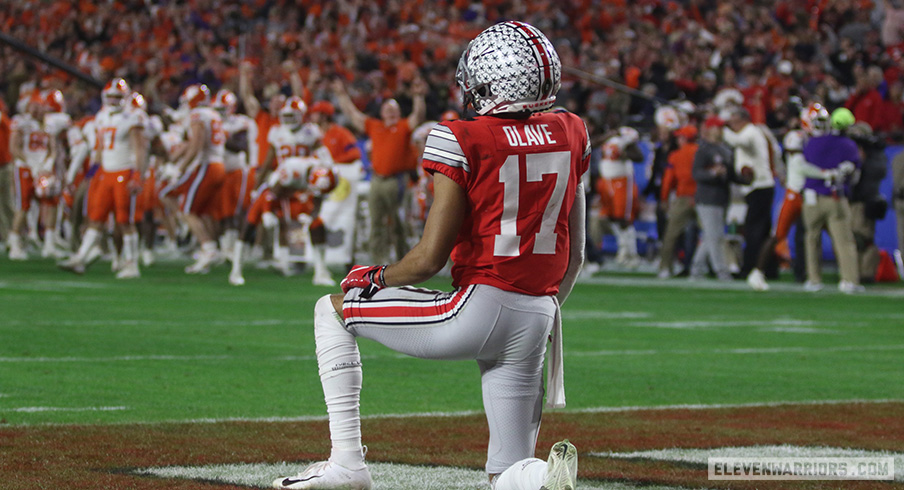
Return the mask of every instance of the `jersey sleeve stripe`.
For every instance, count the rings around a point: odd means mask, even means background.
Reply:
[[[466,172],[470,173],[470,168],[468,164],[467,159],[454,133],[446,126],[439,124],[434,127],[429,134],[425,143],[424,157],[431,160],[457,168],[461,168]]]
[[[427,147],[424,151],[425,158],[457,168],[462,168],[467,172],[471,172],[464,156],[455,154],[447,151],[435,148],[431,148]]]

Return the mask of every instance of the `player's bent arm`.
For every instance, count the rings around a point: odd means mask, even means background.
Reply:
[[[146,137],[143,129],[137,126],[131,129],[129,133],[130,143],[135,152],[136,164],[138,175],[143,175],[147,167],[148,157],[148,151]]]
[[[400,286],[420,283],[432,277],[444,267],[454,246],[457,236],[467,212],[467,195],[465,189],[450,178],[437,172],[434,176],[435,197],[425,227],[422,238],[416,246],[398,262],[387,267],[383,276],[386,286]]]
[[[425,94],[427,89],[426,84],[422,79],[418,78],[414,83],[413,92],[414,92],[412,112],[408,117],[408,124],[412,131],[420,125],[425,120],[426,114]]]
[[[586,205],[583,184],[579,182],[576,192],[575,199],[569,214],[569,260],[566,272],[560,284],[557,299],[560,305],[564,303],[571,292],[583,265],[585,244],[585,211]]]

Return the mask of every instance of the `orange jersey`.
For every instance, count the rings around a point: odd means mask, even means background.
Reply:
[[[661,201],[668,201],[668,197],[673,189],[678,197],[693,197],[696,192],[696,183],[692,176],[693,160],[698,147],[697,143],[689,143],[670,153],[668,159],[668,165],[665,171],[661,191]]]
[[[279,125],[278,117],[273,116],[261,109],[255,118],[257,125],[258,133],[257,131],[258,161],[254,164],[258,167],[262,166],[265,162],[270,148],[270,144],[268,139],[268,135],[271,128]]]
[[[361,158],[360,149],[356,146],[357,141],[352,132],[346,128],[336,124],[332,124],[323,135],[323,145],[328,148],[334,162],[340,164],[351,163]]]
[[[365,124],[365,131],[372,141],[371,162],[374,171],[377,175],[386,177],[398,174],[405,171],[414,170],[417,166],[417,160],[411,145],[412,130],[409,126],[407,119],[402,119],[396,124],[388,128],[380,119],[372,118],[367,118]]]

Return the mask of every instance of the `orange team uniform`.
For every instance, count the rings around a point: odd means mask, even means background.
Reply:
[[[176,182],[163,189],[159,195],[165,196],[171,194],[180,196],[180,207],[183,213],[210,216],[215,219],[223,219],[220,215],[220,193],[225,177],[224,161],[225,145],[225,134],[222,128],[222,119],[214,109],[207,107],[193,108],[190,114],[191,122],[200,121],[203,127],[202,148],[189,168],[193,168],[192,172],[187,172]]]
[[[249,224],[256,226],[260,225],[262,216],[265,212],[270,212],[280,218],[290,219],[294,220],[303,214],[311,214],[314,209],[314,203],[309,192],[303,191],[295,191],[290,198],[279,198],[269,189],[265,189],[252,204],[248,211],[246,219]]]
[[[136,215],[142,212],[138,208],[137,195],[131,192],[129,184],[140,180],[134,150],[131,145],[130,134],[134,128],[144,129],[147,121],[147,115],[144,111],[127,109],[115,111],[107,108],[102,110],[95,118],[96,132],[95,147],[100,155],[101,167],[91,179],[88,194],[87,212],[89,220],[96,222],[105,222],[109,213],[114,212],[116,223],[121,224],[132,224]]]
[[[368,117],[365,122],[365,132],[372,141],[371,162],[374,173],[382,177],[390,177],[406,171],[415,170],[417,166],[417,158],[410,142],[412,131],[408,124],[407,119],[401,119],[395,126],[387,127],[380,119]]]
[[[600,173],[601,177],[597,182],[597,190],[600,196],[600,216],[615,220],[624,220],[632,223],[640,212],[640,203],[638,189],[634,179],[633,162],[623,157],[623,153],[630,142],[620,135],[607,139],[603,146],[603,152],[600,164]]]
[[[323,135],[323,145],[327,147],[335,164],[346,164],[351,163],[361,158],[360,149],[356,146],[357,141],[352,132],[346,128],[336,124],[332,124]]]
[[[698,147],[697,143],[689,143],[670,153],[668,160],[668,165],[664,173],[660,199],[664,202],[668,202],[669,194],[674,190],[677,197],[694,197],[696,190],[696,183],[692,176],[693,160]]]

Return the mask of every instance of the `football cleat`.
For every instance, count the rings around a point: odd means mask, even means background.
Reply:
[[[306,490],[370,490],[373,484],[371,476],[367,467],[356,470],[350,470],[331,461],[323,461],[312,464],[300,473],[294,476],[277,478],[273,483],[271,487],[279,489]]]
[[[217,259],[218,254],[215,252],[211,252],[201,251],[196,262],[186,267],[184,271],[188,274],[206,274],[210,271],[210,267]]]
[[[576,483],[578,458],[575,446],[566,439],[553,445],[550,451],[549,457],[547,461],[547,475],[540,490],[574,490]]]
[[[766,282],[763,272],[758,269],[753,269],[750,273],[747,278],[747,283],[753,290],[758,291],[765,291],[769,290],[769,286]]]
[[[140,278],[140,273],[137,261],[131,261],[125,262],[119,271],[116,275],[116,279],[131,279]]]
[[[74,257],[57,263],[57,266],[61,269],[70,271],[80,275],[84,273],[86,268],[85,264]]]
[[[328,269],[324,268],[314,268],[321,270],[316,270],[313,277],[312,284],[316,286],[327,286],[331,287],[336,286],[336,282],[332,277]]]
[[[840,281],[838,285],[839,291],[845,294],[852,294],[865,292],[865,287],[859,284],[855,284],[851,282],[847,281]]]
[[[14,261],[24,261],[28,259],[28,254],[23,248],[11,246],[9,250],[9,255],[8,253],[9,260]]]
[[[230,273],[228,280],[230,284],[234,286],[241,286],[245,284],[245,280],[241,272],[236,272],[234,271]]]
[[[803,285],[803,289],[808,292],[817,292],[823,289],[824,285],[820,282],[820,283],[808,281]]]
[[[148,267],[154,264],[155,258],[153,251],[145,249],[140,252],[142,265]]]

